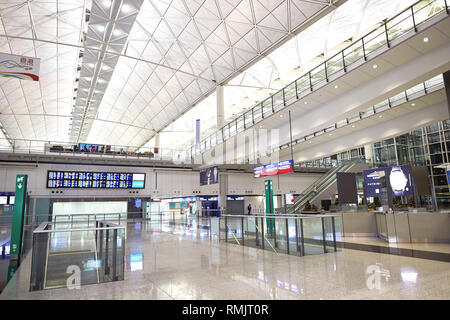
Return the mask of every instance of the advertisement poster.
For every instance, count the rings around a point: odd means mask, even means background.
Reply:
[[[200,170],[200,184],[201,186],[205,185],[216,184],[219,182],[218,169],[217,165],[213,167],[208,168]]]
[[[379,168],[367,170],[364,170],[364,184],[366,197],[374,197],[379,196],[383,187],[388,187],[394,196],[404,196],[413,195],[413,190],[411,180],[411,169],[409,165],[404,165],[402,166],[396,166],[384,168]],[[385,179],[385,185],[381,182]]]
[[[414,195],[413,190],[411,182],[411,169],[409,165],[405,165],[401,166],[394,166],[386,169],[386,177],[388,182],[389,180],[389,185],[394,196],[403,196]]]
[[[39,81],[39,77],[40,59],[38,58],[23,56],[13,55],[5,53],[0,53],[0,76],[5,77],[14,78],[24,80],[28,80]]]
[[[381,192],[381,188],[385,187],[386,186],[382,184],[380,179],[386,175],[385,168],[375,168],[377,169],[364,170],[364,182],[365,196],[368,197],[375,197],[380,196]]]
[[[283,161],[276,163],[270,164],[262,166],[254,167],[254,177],[257,178],[271,176],[293,172],[292,161],[293,160],[285,160],[287,161]]]

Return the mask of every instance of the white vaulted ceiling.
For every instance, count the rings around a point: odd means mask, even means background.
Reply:
[[[37,57],[41,61],[39,82],[0,78],[0,121],[10,138],[48,141],[100,143],[141,146],[214,90],[217,85],[235,76],[247,65],[256,60],[284,39],[292,36],[295,30],[339,0],[81,0],[11,0],[0,3],[0,52]],[[117,15],[113,8],[119,7],[121,12]],[[112,37],[103,37],[106,32]],[[116,26],[120,31],[114,33]]]
[[[85,1],[79,0],[45,1],[30,1],[9,0],[0,3],[0,38],[0,52],[36,57],[40,58],[40,81],[27,81],[9,78],[0,78],[0,121],[11,138],[20,139],[28,139],[49,140],[68,139],[68,129],[70,124],[79,48],[55,44],[54,42],[61,42],[79,45],[81,39],[85,7]],[[40,39],[48,42],[24,40],[4,37],[4,35],[15,37],[20,37]]]
[[[169,68],[124,57],[120,58],[102,102],[99,108],[98,117],[94,122],[88,138],[90,142],[103,142],[124,145],[141,145],[148,141],[155,133],[166,127],[213,90],[216,85],[236,74],[238,70],[247,64],[320,11],[327,7],[328,1],[272,0],[176,0],[171,1],[147,0],[142,5],[130,35],[125,54],[170,67]],[[107,123],[101,119],[113,120]]]

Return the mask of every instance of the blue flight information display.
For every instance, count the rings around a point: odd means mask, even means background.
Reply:
[[[145,186],[145,173],[134,173],[100,172],[85,172],[63,171],[48,171],[47,188],[102,188],[111,189],[143,189]]]

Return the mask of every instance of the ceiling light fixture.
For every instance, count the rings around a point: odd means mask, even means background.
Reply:
[[[96,29],[100,32],[103,32],[105,29],[106,28],[102,25],[98,25],[97,27],[96,25]]]
[[[355,128],[355,125],[352,125],[352,128]]]
[[[423,40],[424,42],[428,42],[429,40],[429,38],[428,37],[424,37]]]
[[[379,115],[379,118],[382,118],[382,115]]]
[[[376,69],[377,67],[377,65],[375,63],[373,66],[373,69]]]
[[[334,88],[337,89],[338,87],[338,85],[335,85]]]
[[[415,103],[410,104],[413,106],[415,106]]]
[[[304,103],[306,106],[307,102],[307,101],[305,101]]]

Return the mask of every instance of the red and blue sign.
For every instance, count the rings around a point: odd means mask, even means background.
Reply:
[[[276,163],[270,164],[262,166],[254,167],[254,177],[257,178],[271,176],[293,172],[292,161],[293,160],[285,160],[287,161],[283,161]]]

